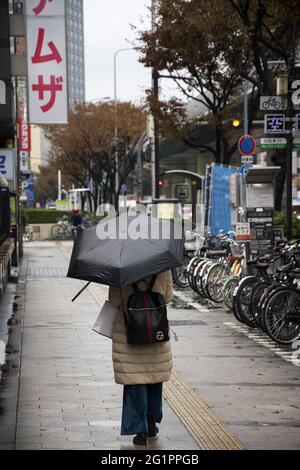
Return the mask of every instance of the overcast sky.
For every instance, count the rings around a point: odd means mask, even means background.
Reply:
[[[93,100],[114,96],[113,61],[114,53],[121,48],[132,47],[132,42],[135,38],[135,34],[130,25],[132,24],[142,29],[151,27],[150,13],[148,8],[151,4],[151,0],[84,0],[85,14],[85,44],[86,66],[86,100]],[[144,98],[146,89],[151,85],[151,72],[138,62],[138,55],[136,51],[127,51],[118,54],[117,65],[117,99],[138,102]],[[164,91],[169,95],[174,94],[175,87],[168,81],[164,80]]]

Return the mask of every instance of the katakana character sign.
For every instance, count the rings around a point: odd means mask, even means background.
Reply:
[[[43,11],[44,10],[47,3],[47,1],[49,2],[49,3],[53,1],[54,0],[44,0],[40,0],[39,4],[34,8],[33,9],[34,14],[36,15],[40,15]]]
[[[45,62],[55,61],[59,64],[62,60],[62,58],[58,50],[53,41],[48,42],[48,46],[51,51],[51,54],[42,55],[45,33],[45,29],[41,28],[39,28],[36,49],[33,57],[32,58],[32,62],[33,64],[37,64]]]
[[[63,77],[56,77],[53,75],[50,76],[50,83],[46,84],[42,75],[38,75],[38,84],[31,85],[34,92],[38,92],[38,97],[39,101],[46,99],[45,98],[45,92],[48,92],[50,95],[49,99],[47,103],[41,106],[42,113],[46,113],[54,106],[57,92],[64,90],[62,85],[63,81]]]
[[[49,16],[64,15],[65,5],[64,0],[26,0],[26,11],[27,15],[31,15],[36,17]]]
[[[27,40],[28,62],[29,115],[30,123],[40,124],[63,123],[68,123],[67,65],[66,53],[65,18],[65,2],[61,0],[27,0]]]

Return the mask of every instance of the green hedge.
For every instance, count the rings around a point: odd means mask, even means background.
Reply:
[[[61,220],[63,216],[71,217],[73,212],[67,211],[59,211],[51,209],[50,210],[44,209],[22,209],[22,215],[25,219],[25,224],[54,224]]]
[[[273,221],[273,225],[276,226],[284,226],[285,232],[285,236],[286,234],[286,215],[282,212],[275,212]],[[292,235],[293,239],[299,239],[300,237],[300,220],[295,216],[297,215],[293,214],[292,223]]]

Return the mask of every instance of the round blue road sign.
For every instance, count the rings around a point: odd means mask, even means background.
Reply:
[[[243,175],[245,175],[250,168],[252,168],[253,165],[248,163],[243,165],[242,165],[239,170],[239,173]]]
[[[256,147],[256,143],[254,139],[251,135],[245,135],[240,138],[238,146],[241,154],[247,156],[252,155],[254,152],[255,154]]]

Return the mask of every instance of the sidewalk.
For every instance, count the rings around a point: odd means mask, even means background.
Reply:
[[[25,315],[24,322],[16,439],[16,449],[133,449],[132,437],[119,437],[122,396],[122,387],[114,384],[111,356],[111,341],[95,334],[91,329],[99,312],[99,308],[90,292],[86,290],[74,304],[69,301],[79,289],[82,283],[64,278],[68,262],[59,249],[50,244],[34,244],[25,250],[28,260]],[[169,407],[165,406],[165,416],[158,440],[153,439],[148,449],[198,449],[196,443]],[[180,436],[180,440],[172,440],[173,435]]]
[[[6,388],[0,394],[0,448],[33,449],[133,449],[132,437],[120,437],[122,387],[114,383],[111,355],[111,341],[99,336],[91,330],[100,308],[107,296],[107,287],[93,284],[72,304],[70,300],[84,283],[65,277],[72,245],[67,243],[30,243],[26,248],[26,298],[19,301],[25,304],[21,361],[19,372],[19,387],[11,392],[8,385],[16,385],[17,364],[11,365],[11,374],[5,377]],[[179,339],[178,343],[172,340],[174,367],[172,379],[164,387],[164,419],[160,429],[159,438],[150,440],[148,449],[192,450],[199,449],[300,449],[300,401],[299,397],[300,369],[290,362],[290,352],[271,344],[257,329],[249,333],[234,320],[233,316],[220,309],[210,311],[193,302],[192,294],[188,290],[180,295],[184,301],[181,306],[169,309],[169,320]],[[13,404],[14,397],[18,397],[17,403]]]

